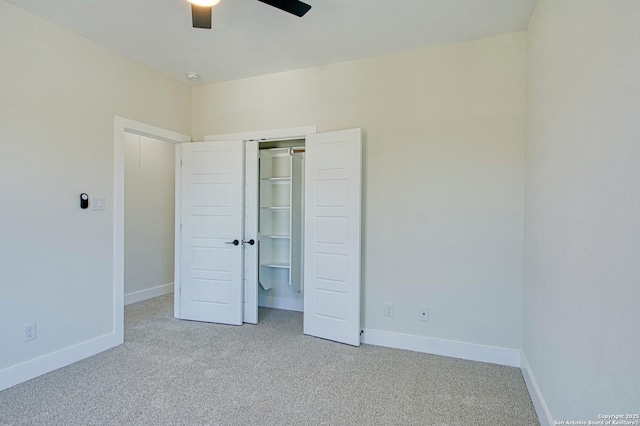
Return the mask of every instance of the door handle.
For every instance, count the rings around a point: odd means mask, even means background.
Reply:
[[[238,246],[240,244],[239,240],[236,239],[231,242],[225,242],[225,244],[233,244],[234,246]]]
[[[244,244],[248,244],[252,246],[255,244],[255,240],[253,239],[251,239],[248,241],[243,240],[242,243]]]

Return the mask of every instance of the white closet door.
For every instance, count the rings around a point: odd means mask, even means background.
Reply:
[[[243,278],[244,294],[243,321],[247,323],[257,324],[258,320],[258,229],[259,212],[258,201],[259,180],[258,176],[259,168],[259,150],[257,141],[245,141],[245,191],[244,196],[245,218],[244,241],[247,242],[243,244],[244,258],[244,274]],[[252,239],[254,244],[249,244]]]
[[[242,324],[243,292],[242,270],[243,266],[243,204],[244,144],[240,141],[194,143],[182,145],[181,190],[181,208],[182,230],[180,236],[180,318],[184,319],[238,325]]]
[[[361,215],[361,129],[351,129],[342,131],[308,135],[306,140],[305,195],[304,333],[356,346],[360,345]]]

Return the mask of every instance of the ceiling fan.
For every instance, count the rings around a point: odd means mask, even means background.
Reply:
[[[191,3],[192,13],[192,23],[194,28],[211,29],[212,15],[213,6],[217,5],[221,0],[187,0]],[[264,3],[300,17],[306,14],[311,8],[311,6],[299,0],[258,0]]]

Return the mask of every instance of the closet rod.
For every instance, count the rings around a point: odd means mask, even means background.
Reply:
[[[286,141],[297,140],[301,140],[305,139],[305,136],[299,136],[295,137],[275,138],[249,139],[245,141],[255,141],[259,143],[267,142]]]

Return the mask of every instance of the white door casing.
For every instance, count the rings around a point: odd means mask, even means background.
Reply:
[[[180,269],[180,306],[179,315],[181,319],[241,325],[243,318],[243,247],[242,243],[244,219],[244,144],[240,141],[183,144],[181,148],[181,196]],[[231,244],[235,240],[239,241],[237,245]]]
[[[310,335],[356,346],[360,346],[361,229],[361,128],[308,135],[306,140],[305,193],[304,299],[304,333]]]

